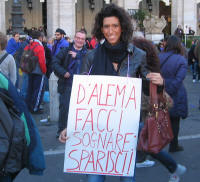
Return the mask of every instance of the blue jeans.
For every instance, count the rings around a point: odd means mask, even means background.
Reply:
[[[197,61],[195,61],[192,65],[192,66],[193,79],[194,79],[198,78],[196,79],[200,80],[200,69]]]
[[[29,109],[29,111],[34,112],[38,111],[40,107],[39,107],[41,103],[43,97],[44,91],[44,75],[35,74],[31,73],[32,74],[28,74],[28,86],[26,98],[26,103]]]
[[[56,133],[60,133],[63,129],[65,129],[67,125],[68,115],[69,107],[71,92],[71,87],[69,86],[70,87],[66,87],[65,91],[62,93],[60,93],[59,100],[59,115],[58,128],[58,132]]]
[[[170,156],[168,152],[162,151],[161,151],[157,154],[150,154],[152,157],[156,159],[166,167],[170,173],[174,173],[177,167],[177,164],[175,160]]]
[[[88,177],[88,182],[104,182],[105,180],[105,175],[97,175],[89,174]],[[120,177],[120,182],[135,182],[135,179],[132,177]]]
[[[28,74],[24,73],[23,72],[22,84],[21,91],[20,89],[20,94],[25,98],[26,98],[28,86]]]

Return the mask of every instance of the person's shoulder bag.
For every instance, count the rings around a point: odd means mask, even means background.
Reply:
[[[166,102],[166,98],[164,94],[164,91],[160,93],[157,93],[157,85],[153,84],[150,81],[150,106],[148,115],[146,118],[144,126],[141,131],[139,135],[139,139],[137,149],[143,151],[150,153],[159,153],[173,138],[173,134],[171,126],[171,122],[170,119]]]
[[[0,66],[4,60],[5,60],[8,55],[8,53],[4,53],[6,54],[0,59]]]

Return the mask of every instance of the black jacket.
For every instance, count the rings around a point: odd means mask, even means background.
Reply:
[[[49,78],[52,72],[52,59],[51,50],[48,48],[47,43],[43,42],[42,43],[45,51],[45,55],[46,63],[47,70],[46,74],[47,78]]]
[[[136,47],[132,44],[129,44],[127,50],[129,53],[130,58],[129,65],[129,76],[132,77],[138,77],[138,75],[143,78],[145,79],[147,74],[149,73],[149,70],[147,69],[146,58],[146,53],[142,50]],[[89,73],[89,70],[92,69],[92,66],[95,59],[95,55],[96,51],[98,48],[97,48],[93,50],[92,50],[84,57],[81,68],[81,73]],[[121,76],[127,76],[128,66],[128,57],[126,57],[122,63],[119,69],[118,75]]]
[[[72,86],[70,85],[69,84],[69,79],[73,79],[71,78],[64,78],[64,76],[66,72],[70,72],[70,70],[68,68],[69,63],[70,65],[71,55],[67,53],[72,50],[73,43],[69,45],[70,46],[66,48],[62,48],[60,52],[54,57],[53,58],[52,67],[54,72],[59,79],[58,80],[58,93],[63,93],[65,90],[67,86]],[[81,57],[85,56],[87,50],[84,46],[83,49],[81,51]]]

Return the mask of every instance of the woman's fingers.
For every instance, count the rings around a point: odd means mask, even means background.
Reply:
[[[59,140],[60,142],[65,143],[68,138],[67,135],[67,129],[65,129],[60,133]]]
[[[159,85],[163,85],[164,80],[163,79],[161,75],[159,74],[161,73],[151,73],[147,74],[146,78],[151,79],[149,80],[153,82],[152,83]]]

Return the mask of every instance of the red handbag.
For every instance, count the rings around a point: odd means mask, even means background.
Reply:
[[[141,131],[139,135],[139,139],[137,149],[143,151],[150,153],[159,153],[173,138],[173,132],[171,127],[171,123],[170,119],[166,102],[166,97],[165,99],[164,91],[158,94],[157,91],[157,85],[150,83],[150,104],[149,113],[147,117],[146,118],[144,126]]]

